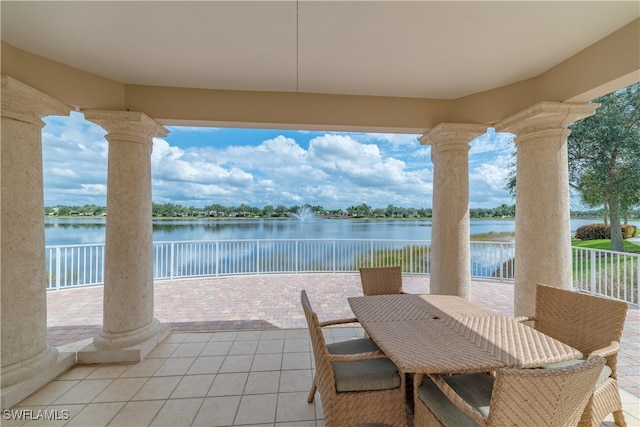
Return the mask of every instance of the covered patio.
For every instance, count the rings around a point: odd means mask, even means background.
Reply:
[[[568,289],[571,283],[569,200],[566,141],[571,123],[594,114],[598,106],[587,101],[640,80],[640,11],[636,2],[319,2],[311,1],[207,2],[2,2],[2,361],[2,408],[10,408],[77,363],[128,363],[144,360],[165,342],[171,328],[155,311],[151,230],[151,151],[153,138],[167,135],[166,125],[256,127],[422,134],[421,143],[430,146],[433,165],[433,194],[416,194],[416,199],[432,200],[433,214],[431,292],[472,298],[469,245],[468,143],[491,127],[515,134],[518,153],[515,283],[511,302],[514,316],[533,314],[536,282]],[[47,296],[42,282],[45,277],[42,166],[42,117],[67,114],[74,110],[104,128],[109,145],[105,277],[101,326],[83,350],[83,358],[47,344]]]
[[[323,320],[352,316],[346,297],[362,294],[358,274],[298,274],[294,275],[257,275],[155,282],[156,317],[172,326],[172,333],[142,363],[85,365],[73,368],[16,406],[15,410],[70,409],[69,419],[59,425],[225,425],[324,426],[318,398],[313,406],[306,403],[313,367],[308,331],[298,299],[300,290],[305,289]],[[101,312],[101,286],[48,292],[48,342],[63,351],[79,350],[100,330]],[[628,426],[640,425],[640,384],[637,345],[640,340],[640,312],[633,308],[629,313],[621,344],[622,349],[618,359],[619,381]],[[498,281],[472,281],[471,300],[507,315],[512,314],[513,283]],[[340,341],[362,336],[363,330],[357,324],[328,329],[327,341]],[[429,277],[405,275],[402,284],[408,293],[429,293]],[[614,425],[610,416],[603,425]]]

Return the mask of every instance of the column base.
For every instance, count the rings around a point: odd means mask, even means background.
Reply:
[[[170,334],[170,325],[162,323],[155,319],[149,326],[135,331],[123,334],[111,334],[103,333],[99,336],[94,338],[93,343],[78,351],[77,354],[77,364],[113,363],[138,362],[142,362],[154,348]]]
[[[19,372],[30,375],[20,379],[7,386],[3,386],[0,392],[0,409],[3,410],[11,408],[70,368],[76,364],[76,354],[72,352],[59,352],[54,348],[48,347],[45,354],[32,363],[29,363],[14,370],[12,369],[7,373],[3,367],[3,384],[11,381],[5,381],[5,374],[10,376],[6,378],[15,380],[15,377]]]

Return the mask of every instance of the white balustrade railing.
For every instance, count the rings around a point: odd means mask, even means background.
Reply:
[[[294,240],[279,239],[275,240],[238,240],[159,242],[154,243],[154,276],[155,280],[193,277],[248,274],[331,272],[353,272],[362,266],[380,266],[392,264],[400,264],[406,272],[428,274],[429,248],[429,241],[298,239]]]
[[[104,244],[82,244],[80,245],[48,246],[45,249],[46,263],[46,277],[47,289],[54,289],[93,285],[99,285],[104,283]]]
[[[154,280],[249,274],[300,273],[323,272],[337,273],[346,272],[357,272],[359,267],[401,265],[404,273],[430,275],[430,242],[414,240],[285,239],[263,240],[232,240],[153,242],[153,266]],[[574,288],[595,294],[606,295],[638,306],[638,284],[640,280],[640,254],[621,253],[589,249],[573,248],[573,266]],[[59,289],[82,286],[99,285],[104,283],[104,244],[46,246],[47,277],[46,284],[47,289]],[[472,241],[471,246],[471,277],[478,279],[514,280],[514,243]]]
[[[629,253],[573,247],[573,284],[574,288],[590,293],[609,296],[638,306],[638,287],[640,283],[640,253]]]

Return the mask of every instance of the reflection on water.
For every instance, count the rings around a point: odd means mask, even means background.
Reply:
[[[256,239],[392,239],[411,240],[415,239],[428,240],[431,236],[431,221],[425,220],[384,221],[330,219],[326,220],[300,221],[293,219],[223,219],[153,220],[153,241],[223,240]],[[104,218],[93,219],[75,218],[45,218],[45,239],[47,245],[59,245],[85,243],[104,243],[104,233],[106,222]]]
[[[101,229],[105,227],[105,223],[53,223],[45,222],[45,229],[50,228],[73,229],[90,229],[94,228],[97,229]]]
[[[299,221],[295,219],[190,219],[186,220],[153,220],[153,241],[166,241],[266,239],[366,239],[384,240],[388,239],[409,240],[431,240],[431,220],[367,220],[319,219],[312,221]],[[45,222],[45,237],[46,245],[60,245],[102,243],[105,241],[106,218],[56,218],[46,217]],[[470,225],[470,234],[499,233],[515,233],[515,221],[507,219],[501,220],[471,220]],[[576,230],[581,225],[593,223],[595,220],[572,220],[572,230]],[[640,223],[633,223],[640,227]]]

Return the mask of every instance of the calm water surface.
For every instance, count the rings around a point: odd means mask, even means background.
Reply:
[[[212,240],[263,239],[370,239],[431,240],[431,220],[362,220],[320,219],[301,222],[297,220],[246,219],[240,220],[192,219],[188,220],[153,220],[153,241]],[[47,246],[104,243],[105,239],[105,218],[53,218],[47,217],[45,221],[45,241]],[[471,235],[493,232],[515,232],[515,220],[472,220],[470,224]],[[594,220],[571,220],[573,231],[582,225],[598,222]],[[632,223],[640,228],[640,222]]]

